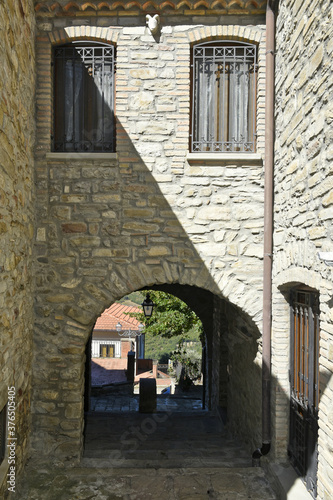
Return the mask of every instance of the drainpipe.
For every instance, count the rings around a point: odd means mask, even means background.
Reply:
[[[271,327],[272,281],[273,235],[273,194],[274,190],[273,183],[274,153],[274,92],[275,82],[274,78],[275,56],[275,11],[278,2],[274,0],[268,0],[266,11],[266,77],[265,110],[265,167],[264,208],[264,249],[263,272],[263,325],[262,350],[262,446],[253,452],[252,458],[254,466],[260,466],[260,457],[269,453],[271,445],[271,411],[270,407],[271,393]]]

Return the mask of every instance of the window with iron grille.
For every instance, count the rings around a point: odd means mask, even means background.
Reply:
[[[53,152],[113,152],[115,148],[114,131],[115,133],[114,99],[115,47],[111,45],[76,42],[54,48],[54,113]]]
[[[299,474],[304,478],[307,488],[316,499],[317,489],[318,421],[319,389],[319,296],[318,292],[303,288],[292,291],[291,300],[291,340],[290,363],[290,383],[291,387],[290,402],[290,431],[288,451],[293,465]]]
[[[317,414],[319,401],[319,330],[318,293],[302,290],[297,290],[292,292],[292,306],[291,310],[292,318],[292,332],[291,347],[292,351],[291,368],[291,393],[292,397],[312,414]]]
[[[0,464],[2,463],[5,457],[6,451],[6,424],[7,406],[5,405],[3,409],[0,412]]]
[[[255,45],[235,42],[224,41],[219,43],[204,43],[193,46],[192,85],[192,119],[191,152],[256,152],[256,100],[257,53]]]

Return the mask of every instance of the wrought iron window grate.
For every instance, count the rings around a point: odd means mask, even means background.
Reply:
[[[292,464],[303,478],[309,491],[316,498],[317,458],[318,421],[319,389],[319,296],[317,292],[301,289],[292,291],[291,302],[291,340],[290,363],[290,383],[291,387],[290,404],[290,427],[289,450]]]
[[[206,43],[194,46],[193,51],[192,117],[191,148],[192,152],[254,152],[256,148],[256,135],[257,49],[255,45],[224,41],[218,44]]]
[[[115,46],[100,44],[86,44],[74,43],[55,48],[54,53],[54,122],[53,151],[81,151],[110,152],[114,151],[114,133],[115,129],[114,110],[114,83],[115,61]]]
[[[294,297],[292,305],[292,347],[291,394],[293,399],[312,413],[317,413],[319,401],[319,327],[318,298],[316,294],[303,291],[294,292]]]

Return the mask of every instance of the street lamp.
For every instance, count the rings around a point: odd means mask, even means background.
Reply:
[[[154,305],[155,305],[151,299],[149,293],[147,293],[146,297],[143,302],[142,305],[144,314],[146,318],[150,318],[152,316]]]
[[[143,334],[144,326],[141,322],[138,326],[138,330],[134,330],[130,329],[123,331],[122,330],[122,325],[119,321],[116,326],[116,329],[118,333],[121,337],[128,337],[131,343],[131,338],[134,337],[136,337],[135,338],[140,336]],[[131,351],[132,349],[132,342],[131,344]]]

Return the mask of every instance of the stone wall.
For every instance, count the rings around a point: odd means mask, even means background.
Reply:
[[[115,300],[132,291],[147,286],[172,283],[196,286],[228,300],[247,312],[257,326],[261,324],[261,302],[263,215],[263,190],[264,36],[261,13],[256,16],[246,11],[237,21],[231,16],[229,24],[223,14],[207,17],[205,12],[163,12],[160,36],[156,40],[148,31],[141,11],[106,17],[104,11],[80,11],[80,16],[49,9],[47,2],[41,2],[46,9],[38,9],[37,58],[37,146],[36,150],[37,206],[36,272],[37,280],[34,372],[34,449],[40,453],[47,452],[63,457],[78,457],[82,449],[84,358],[85,346],[97,316]],[[254,154],[217,155],[212,159],[206,155],[189,155],[190,99],[190,64],[191,44],[216,39],[244,40],[258,44],[259,56],[258,95],[258,151]],[[57,44],[86,38],[115,44],[117,53],[116,98],[117,130],[117,149],[115,154],[88,155],[51,153],[52,105],[52,47]]]
[[[261,432],[262,424],[262,395],[261,356],[262,348],[260,331],[247,315],[234,306],[228,304],[226,308],[227,328],[225,342],[228,348],[227,372],[228,382],[227,392],[228,402],[227,406],[229,426],[233,434],[239,436],[246,445],[250,456],[254,450],[258,448],[262,441]]]
[[[212,404],[213,410],[218,409],[230,432],[234,435],[240,437],[243,443],[247,447],[249,455],[261,444],[261,416],[262,401],[261,394],[262,381],[261,374],[261,359],[262,347],[260,331],[249,317],[238,308],[224,300],[215,297],[214,306],[213,342],[211,355],[212,359]]]
[[[276,385],[275,410],[281,404],[274,423],[274,432],[279,446],[275,453],[280,456],[286,453],[289,384],[287,375],[289,366],[289,316],[288,303],[282,292],[298,282],[319,290],[320,295],[320,374],[318,498],[327,499],[332,497],[333,485],[332,453],[333,443],[333,379],[332,270],[319,259],[318,251],[333,251],[332,233],[333,201],[332,160],[333,156],[332,141],[332,56],[333,44],[332,3],[325,0],[282,0],[277,22],[276,99],[275,194],[274,270],[273,323],[273,371],[280,384]]]
[[[34,213],[33,163],[35,66],[33,1],[29,0],[0,1],[0,63],[3,73],[0,90],[0,306],[1,350],[0,410],[7,403],[8,387],[16,387],[17,471],[25,460],[30,429],[30,393],[33,373],[33,451],[63,458],[79,457],[82,449],[84,371],[85,349],[97,316],[115,300],[132,291],[146,286],[176,284],[215,294],[214,322],[210,335],[214,364],[211,374],[213,406],[226,404],[234,427],[251,447],[260,445],[260,414],[263,200],[265,30],[264,23],[265,1],[155,2],[154,7],[161,17],[161,33],[154,38],[145,26],[145,15],[151,14],[152,2],[44,1],[34,2],[37,19],[36,60],[38,80],[36,90],[37,142],[35,157],[37,209]],[[270,459],[285,460],[288,442],[289,370],[289,317],[288,290],[299,282],[320,291],[320,387],[318,499],[332,498],[333,382],[332,271],[318,257],[318,251],[332,251],[332,116],[332,7],[329,0],[281,0],[277,17],[275,187],[272,362],[274,391],[272,396],[273,446]],[[191,48],[194,43],[222,39],[257,43],[259,59],[257,129],[257,153],[252,155],[196,155],[188,153],[190,122],[190,70]],[[51,153],[52,113],[52,47],[79,38],[115,44],[117,51],[116,107],[117,117],[117,153],[105,155],[64,155]],[[35,296],[34,359],[32,363],[33,300]],[[4,464],[0,470],[3,494],[6,470]],[[33,263],[31,246],[35,227],[35,258]],[[33,273],[36,277],[37,293],[33,288]]]
[[[0,65],[1,69],[0,86],[0,367],[0,411],[8,401],[8,387],[14,387],[15,399],[15,437],[17,438],[15,450],[15,474],[22,467],[27,451],[30,427],[30,406],[33,311],[32,245],[34,229],[33,185],[34,97],[35,74],[34,67],[34,16],[32,0],[19,0],[7,2],[0,1]],[[8,459],[6,457],[0,469],[0,497],[4,498],[7,482]]]

